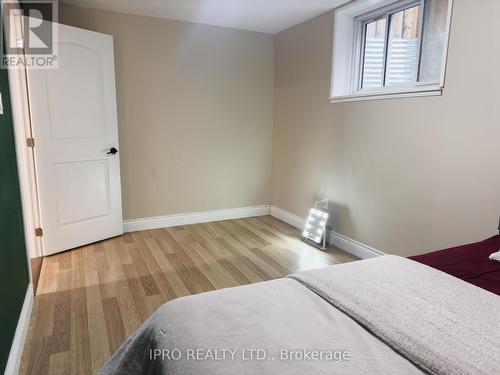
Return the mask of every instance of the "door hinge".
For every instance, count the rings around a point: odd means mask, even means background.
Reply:
[[[38,237],[42,237],[43,235],[43,229],[41,228],[36,228],[35,231],[35,236]]]
[[[33,148],[34,146],[35,148],[35,139],[33,138],[27,138],[26,141],[27,147]]]

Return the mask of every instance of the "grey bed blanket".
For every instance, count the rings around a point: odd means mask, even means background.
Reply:
[[[290,276],[299,281],[336,307],[351,317],[412,362],[427,372],[434,374],[500,374],[500,298],[489,292],[429,267],[404,258],[393,256],[385,256],[368,261],[351,263],[347,266],[341,265],[335,267],[335,272],[324,270],[305,272]]]
[[[282,279],[176,299],[159,308],[121,347],[99,373],[104,374],[207,374],[400,374],[419,374],[423,372],[435,374],[497,374],[500,367],[500,328],[497,323],[500,310],[500,299],[495,295],[416,262],[393,256],[378,258],[299,273]]]

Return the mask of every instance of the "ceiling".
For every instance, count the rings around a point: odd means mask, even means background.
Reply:
[[[326,12],[348,1],[349,0],[61,0],[61,2],[88,8],[100,9],[132,14],[157,17],[227,27],[275,34],[297,24]]]

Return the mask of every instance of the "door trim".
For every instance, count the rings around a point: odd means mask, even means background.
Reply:
[[[38,207],[38,196],[36,186],[36,177],[33,150],[26,145],[26,139],[31,137],[31,126],[27,90],[24,84],[22,74],[25,74],[24,69],[17,69],[9,68],[8,70],[15,138],[18,171],[21,196],[23,217],[27,251],[30,258],[39,257],[43,255],[42,243],[40,237],[36,237],[34,229],[40,227],[40,219]]]
[[[26,71],[24,67],[15,68],[9,67],[8,71],[10,95],[16,150],[17,163],[21,198],[26,247],[28,258],[28,263],[30,278],[30,282],[32,282],[30,259],[43,256],[43,251],[41,239],[35,236],[35,228],[40,227],[40,217],[38,207],[38,196],[36,184],[36,176],[33,149],[26,146],[26,139],[32,137],[30,112],[28,92]]]

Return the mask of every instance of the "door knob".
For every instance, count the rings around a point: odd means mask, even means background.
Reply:
[[[115,147],[111,147],[109,151],[109,152],[106,153],[109,155],[114,155],[118,153],[118,151]]]

